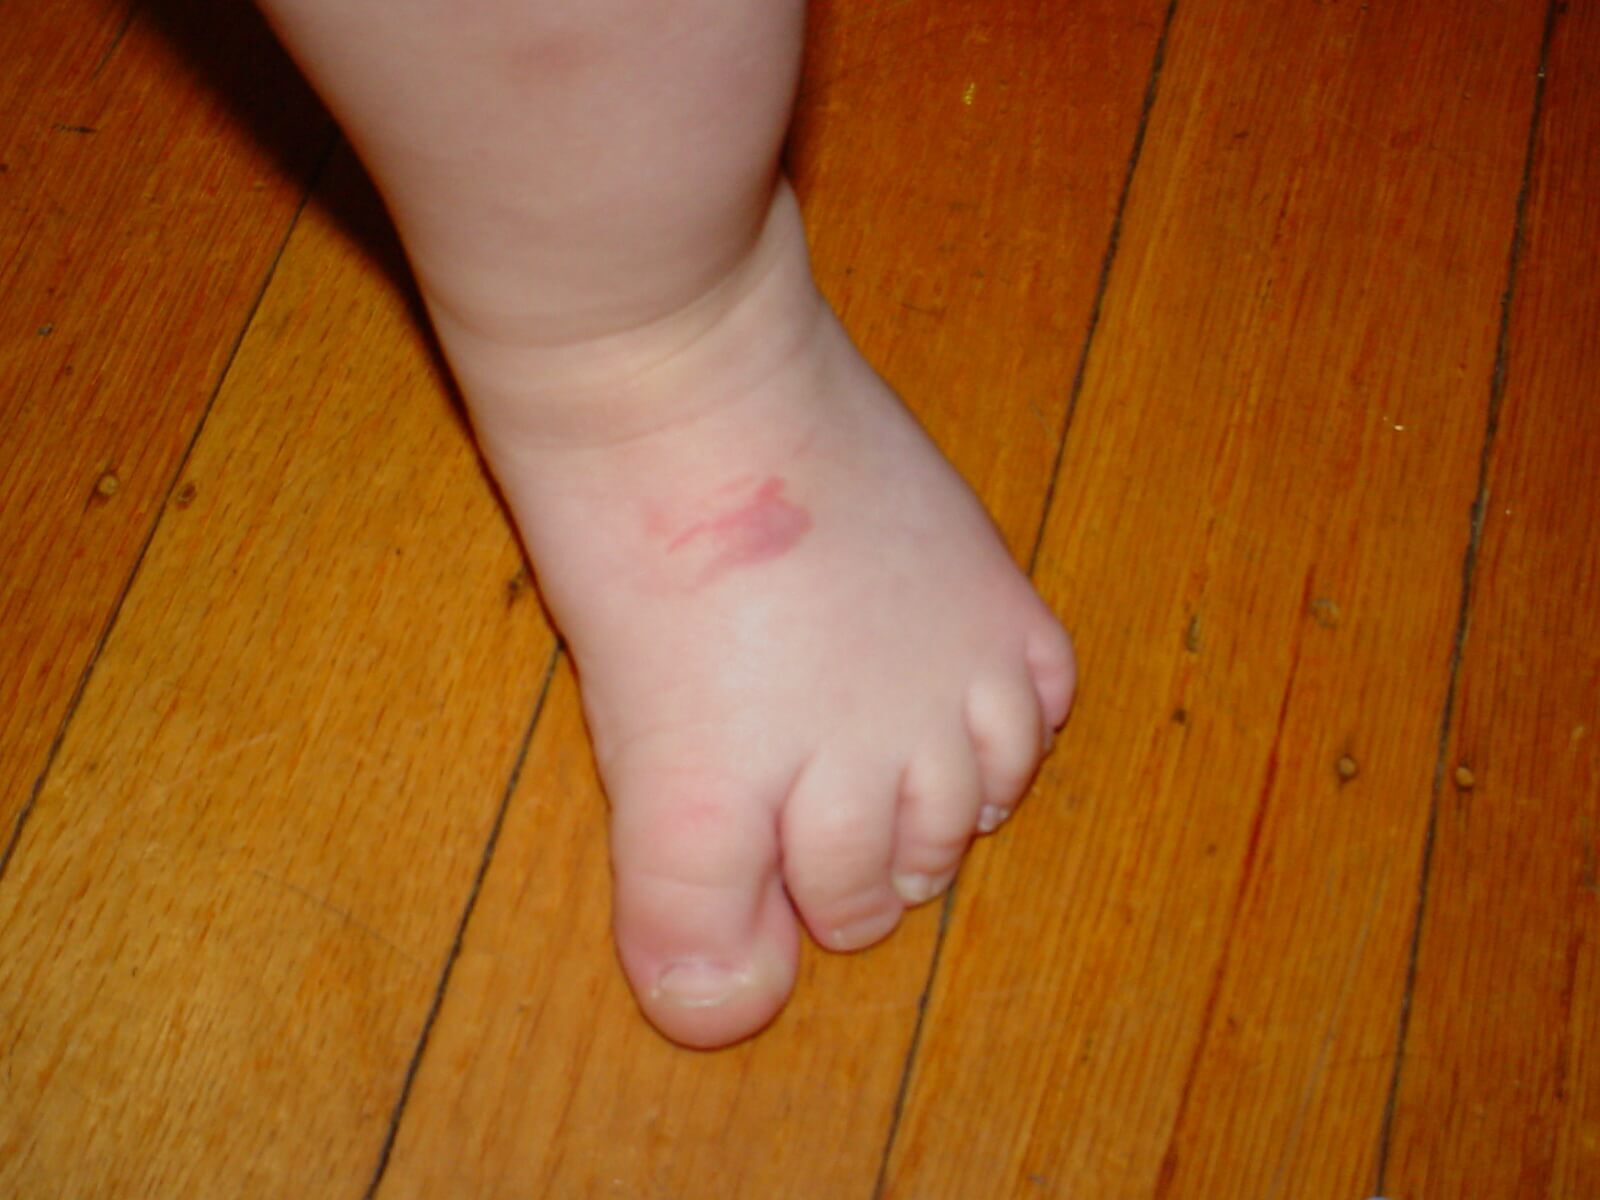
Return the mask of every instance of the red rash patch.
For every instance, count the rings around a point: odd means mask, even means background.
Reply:
[[[784,481],[771,476],[746,498],[727,509],[691,523],[671,537],[666,546],[670,554],[695,546],[702,547],[708,556],[704,575],[708,579],[727,570],[771,560],[785,554],[796,545],[811,528],[812,519],[809,512],[783,497]]]

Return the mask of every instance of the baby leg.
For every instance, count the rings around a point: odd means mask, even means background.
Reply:
[[[772,1019],[792,986],[800,922],[827,948],[857,950],[887,935],[905,908],[944,891],[973,835],[994,830],[1017,802],[1069,704],[1075,675],[1069,639],[1017,570],[977,501],[855,349],[812,284],[799,211],[776,165],[796,81],[804,6],[795,0],[264,0],[264,7],[363,155],[393,213],[436,328],[578,670],[599,770],[611,801],[616,935],[620,957],[645,1014],[670,1037],[702,1047],[737,1041]]]

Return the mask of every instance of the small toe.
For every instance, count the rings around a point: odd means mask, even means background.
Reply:
[[[820,755],[801,774],[785,804],[781,822],[784,880],[797,910],[819,945],[835,951],[859,950],[884,938],[897,926],[904,906],[890,883],[895,844],[896,780],[891,770],[865,753]]]
[[[648,1019],[669,1038],[692,1047],[708,1048],[730,1044],[759,1031],[778,1013],[792,988],[798,952],[798,928],[779,876],[777,842],[770,807],[751,796],[716,787],[688,788],[680,784],[664,790],[617,789],[613,818],[614,924],[619,956],[635,994]]]
[[[950,883],[971,840],[982,800],[982,787],[977,760],[969,736],[959,723],[954,722],[908,764],[901,785],[893,881],[894,889],[907,904],[920,904],[942,893]]]
[[[1047,735],[1060,728],[1068,715],[1075,691],[1077,675],[1075,653],[1070,636],[1053,616],[1049,617],[1029,638],[1026,650],[1026,661],[1037,693]]]
[[[1010,814],[1029,784],[1043,751],[1045,729],[1039,697],[1029,671],[1018,666],[1017,670],[997,671],[974,682],[967,696],[966,724],[976,756],[982,785],[982,802],[977,821],[979,832],[990,833]]]

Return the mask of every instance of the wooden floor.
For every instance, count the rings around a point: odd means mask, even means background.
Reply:
[[[1068,731],[1017,822],[974,852],[950,904],[916,913],[889,944],[848,960],[808,951],[792,1008],[755,1042],[712,1056],[671,1048],[639,1019],[609,948],[604,817],[571,680],[425,333],[381,212],[338,134],[248,13],[199,0],[7,4],[0,25],[0,905],[0,1197],[1284,1197],[1600,1197],[1600,0],[1267,3],[1245,0],[923,0],[816,4],[791,165],[807,208],[821,281],[860,342],[967,475],[1078,640],[1085,682]]]

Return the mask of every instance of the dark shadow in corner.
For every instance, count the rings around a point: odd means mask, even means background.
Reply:
[[[179,53],[184,63],[287,177],[315,187],[317,169],[339,137],[337,126],[253,4],[238,0],[133,0],[131,20],[148,22]],[[322,188],[312,200],[328,212],[342,230],[399,288],[412,289],[411,277],[392,227],[375,194],[363,196],[360,188],[339,188],[336,195]]]
[[[457,419],[468,425],[466,411],[444,359],[392,222],[375,188],[330,115],[253,3],[241,0],[132,0],[130,21],[146,21],[176,50],[186,65],[252,139],[270,155],[279,171],[312,191],[310,202],[317,205],[402,295],[413,320],[425,337],[435,372],[446,387]]]
[[[440,346],[396,232],[375,186],[327,111],[256,7],[246,0],[131,0],[131,19],[148,21],[176,50],[193,73],[273,160],[279,170],[311,191],[310,203],[318,205],[400,294],[427,347],[431,366],[453,414],[471,441],[480,471],[513,529],[516,521],[475,437],[466,405]]]

